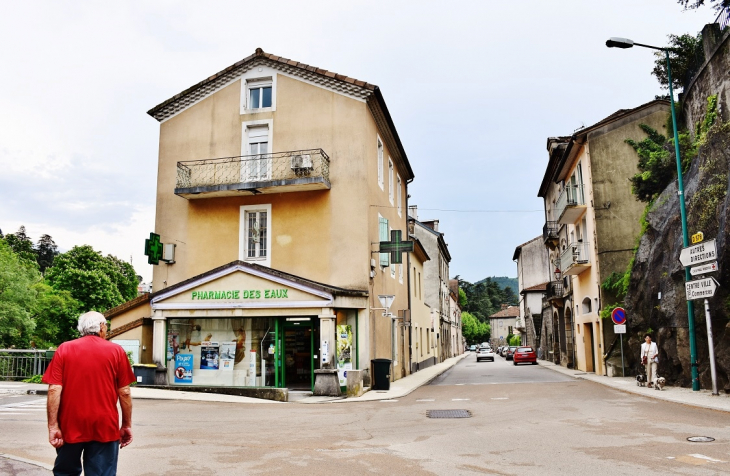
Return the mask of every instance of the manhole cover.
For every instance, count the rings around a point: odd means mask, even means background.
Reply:
[[[461,418],[467,418],[471,417],[471,413],[467,410],[427,410],[427,418],[442,418],[446,419]]]
[[[689,437],[688,436],[687,441],[694,442],[710,442],[715,441],[715,439],[711,437],[705,436],[692,436],[694,437]]]

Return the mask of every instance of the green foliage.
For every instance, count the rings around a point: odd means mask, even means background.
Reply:
[[[131,367],[132,366],[135,364],[135,363],[132,356],[133,356],[133,351],[127,351],[126,354]]]
[[[55,289],[44,282],[34,285],[37,296],[36,302],[31,311],[36,325],[33,338],[37,348],[47,348],[79,337],[77,328],[78,316],[83,312],[78,301],[74,300],[69,291]]]
[[[689,34],[677,35],[672,34],[668,35],[670,49],[669,54],[672,72],[672,86],[677,89],[681,89],[692,79],[704,62],[704,56],[703,43],[701,33],[694,35]],[[655,51],[655,65],[652,72],[664,89],[669,89],[668,73],[667,69],[666,56],[664,51]]]
[[[463,308],[467,306],[468,300],[466,294],[463,289],[459,288],[459,296],[458,298],[460,307]]]
[[[43,383],[42,381],[43,375],[33,375],[33,376],[27,379],[22,380],[22,382],[26,383],[30,383],[37,384]]]
[[[32,262],[36,262],[36,257],[31,239],[27,236],[26,231],[24,226],[21,226],[16,234],[9,234],[4,237],[5,241],[15,254],[22,259]]]
[[[519,335],[510,335],[512,336],[508,336],[508,345],[513,346],[520,346],[521,344],[521,336]]]
[[[468,282],[460,279],[459,286],[464,292],[466,297],[466,304],[462,307],[462,311],[466,311],[472,314],[481,322],[487,322],[488,317],[501,309],[501,304],[517,305],[518,302],[517,297],[511,287],[503,289],[498,283],[491,278],[487,278],[474,284]]]
[[[46,269],[52,266],[55,258],[59,254],[57,246],[50,235],[44,234],[39,240],[34,250],[41,273],[44,273]]]
[[[21,226],[16,234],[9,234],[4,237],[5,241],[16,254],[23,259],[37,263],[42,273],[53,264],[53,260],[58,253],[57,246],[50,235],[44,234],[39,240],[36,246],[34,246],[31,239],[27,236],[25,227]]]
[[[694,9],[698,8],[702,6],[706,3],[706,0],[678,0],[678,3],[686,9]],[[718,13],[721,10],[730,8],[730,0],[709,0],[708,4],[709,2],[712,6]]]
[[[697,145],[701,145],[705,143],[707,135],[710,129],[714,124],[717,118],[718,94],[707,97],[707,105],[704,117],[696,126],[695,134]]]
[[[518,282],[517,278],[511,278],[504,276],[498,277],[494,276],[492,277],[483,279],[474,284],[479,284],[484,282],[489,279],[497,284],[500,288],[504,289],[507,287],[511,287],[513,290],[518,288]]]
[[[640,201],[648,202],[652,200],[665,189],[674,178],[675,170],[675,162],[669,151],[669,147],[666,138],[655,130],[645,124],[640,124],[640,128],[648,135],[640,143],[628,138],[625,142],[637,152],[639,159],[637,166],[640,172],[634,175],[630,180],[632,184],[632,191]]]
[[[479,343],[488,341],[491,335],[491,329],[489,325],[484,322],[480,322],[475,316],[468,312],[462,312],[461,316],[462,322],[462,334],[468,343]]]
[[[48,281],[55,289],[68,291],[75,300],[79,302],[81,308],[84,312],[92,310],[103,312],[136,297],[136,290],[137,284],[136,275],[131,265],[110,255],[105,257],[88,245],[74,247],[69,251],[56,257],[54,266],[48,270],[46,277]]]
[[[603,319],[610,319],[612,314],[613,310],[621,306],[617,303],[613,303],[615,304],[608,305],[603,307],[600,312],[600,318]]]
[[[19,256],[14,252],[4,239],[0,239],[0,348],[16,347],[21,348],[30,345],[31,336],[35,328],[35,324],[30,311],[34,306],[36,301],[36,292],[33,286],[40,281],[41,277],[36,265],[35,261],[30,261]]]

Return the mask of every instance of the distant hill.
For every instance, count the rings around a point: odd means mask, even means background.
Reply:
[[[501,289],[505,289],[506,287],[510,287],[515,294],[518,292],[518,278],[511,278],[505,276],[501,277],[496,277],[486,278],[479,281],[474,284],[479,284],[485,282],[488,278],[499,285]]]

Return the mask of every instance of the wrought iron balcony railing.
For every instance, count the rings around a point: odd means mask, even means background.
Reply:
[[[310,149],[275,153],[178,162],[175,194],[190,198],[202,198],[202,196],[221,196],[237,194],[241,192],[262,193],[278,193],[288,191],[330,189],[329,172],[329,156],[321,149]]]
[[[570,185],[566,186],[559,196],[556,205],[556,213],[559,223],[569,223],[579,215],[575,215],[565,216],[568,209],[585,205],[585,201],[583,185]],[[582,211],[578,213],[582,215]]]
[[[573,275],[578,274],[588,267],[590,266],[589,253],[590,250],[588,242],[577,242],[575,243],[571,243],[563,252],[560,257],[560,268],[564,275]]]
[[[561,299],[564,295],[564,289],[562,281],[553,281],[549,282],[546,288],[546,300]]]
[[[543,240],[545,244],[549,242],[558,240],[558,234],[560,225],[555,221],[547,221],[543,227]]]

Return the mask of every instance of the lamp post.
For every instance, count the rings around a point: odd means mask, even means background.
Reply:
[[[671,74],[671,70],[669,52],[670,48],[663,48],[637,43],[630,39],[613,37],[606,41],[606,46],[610,48],[618,48],[625,49],[637,46],[665,52],[667,68],[669,91],[674,138],[676,162],[678,177],[677,176],[683,240],[683,245],[685,248],[689,246],[689,238],[688,234],[682,170],[676,117]],[[692,300],[687,300],[691,368],[692,384],[693,391],[700,391],[697,365],[696,350],[696,344],[694,322],[694,308]],[[691,281],[691,276],[689,267],[685,267],[685,281]]]

